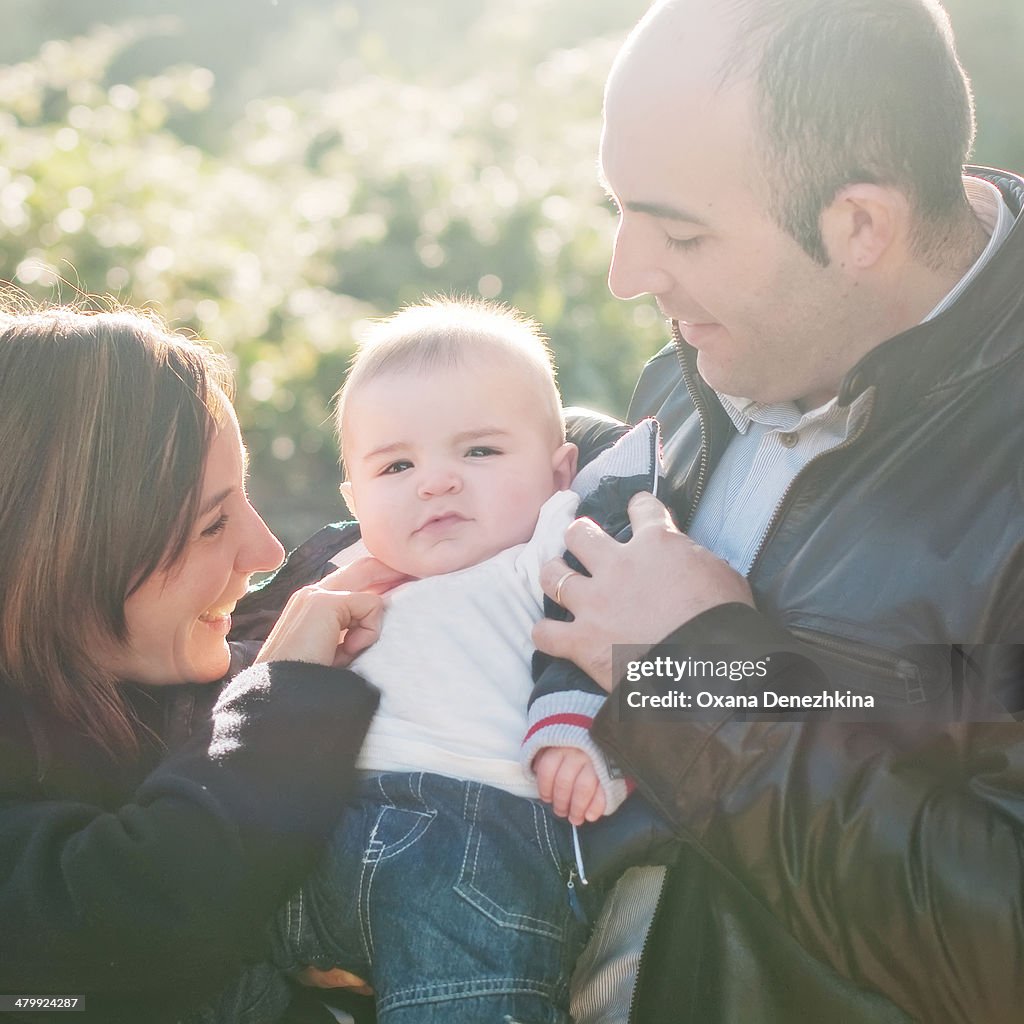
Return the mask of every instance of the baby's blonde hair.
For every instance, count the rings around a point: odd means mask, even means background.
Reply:
[[[361,386],[388,373],[458,368],[466,363],[467,357],[484,355],[488,349],[517,361],[529,374],[550,416],[553,448],[565,441],[565,423],[552,354],[547,339],[537,323],[509,305],[478,299],[440,296],[407,307],[373,325],[353,356],[346,379],[336,396],[335,423],[340,447],[343,451],[345,409],[348,399]]]

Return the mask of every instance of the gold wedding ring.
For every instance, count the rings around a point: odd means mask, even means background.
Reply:
[[[554,589],[554,599],[555,603],[561,605],[561,592],[564,585],[569,578],[581,574],[574,570],[570,569],[564,574],[560,578],[557,582]]]

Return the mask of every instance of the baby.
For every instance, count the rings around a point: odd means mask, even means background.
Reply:
[[[379,324],[357,354],[338,400],[337,418],[347,479],[341,487],[371,555],[414,580],[389,592],[380,638],[351,666],[380,688],[383,697],[361,754],[362,782],[322,864],[280,915],[275,928],[275,963],[286,969],[339,967],[366,978],[374,988],[381,1024],[500,1020],[567,1022],[568,979],[587,934],[576,891],[570,826],[538,800],[538,787],[549,800],[556,775],[573,780],[571,817],[591,821],[620,804],[626,792],[579,724],[562,731],[548,709],[526,734],[531,687],[532,625],[544,614],[539,568],[561,552],[580,498],[568,488],[576,470],[577,448],[568,442],[550,353],[535,324],[503,306],[441,300],[406,309]],[[274,999],[263,994],[258,1013],[216,1016],[218,1020],[273,1020]]]

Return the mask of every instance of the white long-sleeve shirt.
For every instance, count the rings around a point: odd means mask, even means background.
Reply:
[[[527,706],[531,691],[532,626],[543,616],[543,595],[538,577],[542,564],[564,551],[564,533],[574,517],[579,498],[573,491],[557,492],[542,506],[535,531],[529,542],[510,548],[479,564],[455,572],[413,581],[387,594],[381,637],[355,660],[352,667],[381,690],[382,698],[360,755],[359,768],[383,771],[427,771],[488,784],[520,796],[536,798],[536,784],[520,765],[520,749],[527,726]]]

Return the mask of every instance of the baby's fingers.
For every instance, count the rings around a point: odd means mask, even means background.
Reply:
[[[568,813],[569,820],[575,825],[581,825],[586,820],[592,820],[587,813],[597,794],[600,793],[600,785],[595,770],[588,762],[581,770],[574,781]]]

